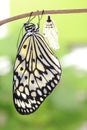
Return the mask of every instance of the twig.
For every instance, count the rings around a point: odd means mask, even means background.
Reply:
[[[87,13],[87,9],[69,9],[67,10],[44,10],[44,14],[63,14],[76,13]],[[32,12],[28,13],[22,14],[15,16],[11,17],[0,21],[0,26],[9,22],[13,21],[27,17],[29,17],[31,13]],[[42,11],[35,11],[37,12],[33,12],[32,15],[32,16],[41,15],[42,13]]]

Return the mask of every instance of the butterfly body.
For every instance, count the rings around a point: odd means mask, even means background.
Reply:
[[[13,86],[13,98],[14,104],[16,108],[19,113],[24,115],[32,113],[38,109],[41,104],[45,99],[53,90],[59,82],[61,75],[61,68],[60,64],[58,60],[49,47],[43,36],[39,33],[39,29],[33,24],[29,25],[24,24],[26,32],[23,37],[20,43],[18,50],[14,67]]]

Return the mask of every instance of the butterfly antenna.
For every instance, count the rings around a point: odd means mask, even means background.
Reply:
[[[20,30],[19,35],[17,41],[17,48],[19,43],[19,41],[22,33],[22,37],[23,35],[23,30],[24,26],[22,26],[22,28]]]

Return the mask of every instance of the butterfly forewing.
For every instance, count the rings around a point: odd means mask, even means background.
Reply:
[[[17,110],[20,114],[28,114],[32,113],[37,110],[37,109],[40,105],[45,99],[52,91],[56,86],[58,83],[60,79],[61,73],[61,69],[60,64],[57,58],[56,58],[51,50],[47,44],[43,36],[38,32],[32,32],[31,34],[28,32],[27,32],[22,39],[22,40],[19,47],[14,67],[13,87],[13,98],[15,106]]]

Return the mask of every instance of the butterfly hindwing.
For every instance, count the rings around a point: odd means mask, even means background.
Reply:
[[[45,99],[52,91],[56,86],[58,83],[60,79],[61,73],[61,69],[60,64],[57,58],[56,58],[51,50],[47,44],[43,36],[39,33],[32,33],[31,35],[27,32],[22,39],[22,40],[20,44],[16,58],[14,69],[13,86],[13,98],[15,106],[17,110],[20,114],[29,114],[37,110],[37,109],[40,105]]]

